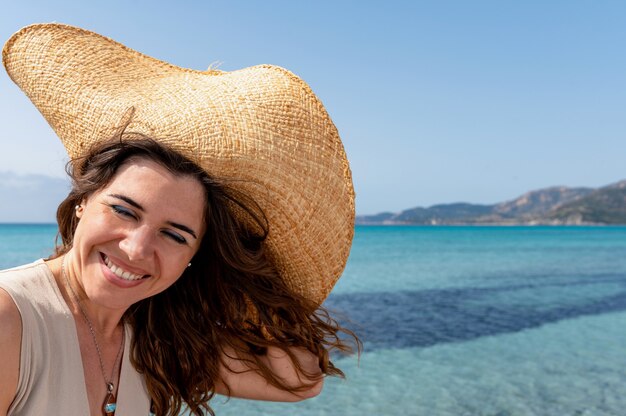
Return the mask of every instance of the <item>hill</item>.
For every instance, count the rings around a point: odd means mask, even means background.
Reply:
[[[575,188],[561,187],[552,187],[528,192],[515,199],[492,205],[487,205],[464,203],[440,204],[425,208],[417,207],[397,213],[384,213],[368,216],[357,216],[357,224],[404,224],[427,225],[486,224],[626,224],[626,179],[617,183],[596,189],[580,187]]]

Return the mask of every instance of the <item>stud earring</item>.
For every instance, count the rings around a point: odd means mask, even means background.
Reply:
[[[187,266],[188,267],[190,267],[192,263],[190,261]]]

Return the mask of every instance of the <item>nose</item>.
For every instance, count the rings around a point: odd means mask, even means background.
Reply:
[[[134,261],[143,260],[149,258],[153,252],[154,248],[153,233],[146,227],[138,227],[131,230],[128,230],[124,238],[120,241],[119,246],[122,251],[126,254],[129,260]]]

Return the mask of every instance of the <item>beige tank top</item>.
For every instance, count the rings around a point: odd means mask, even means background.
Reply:
[[[4,289],[13,299],[20,313],[22,321],[22,335],[19,377],[16,396],[9,409],[8,416],[21,416],[44,415],[50,416],[89,415],[89,408],[83,369],[75,322],[71,313],[63,298],[51,272],[42,259],[31,264],[0,272],[0,288]],[[148,416],[150,403],[144,379],[133,367],[129,360],[129,351],[131,331],[127,325],[125,343],[118,391],[116,416]]]

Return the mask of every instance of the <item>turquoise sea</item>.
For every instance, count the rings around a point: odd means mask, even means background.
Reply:
[[[347,380],[328,379],[322,394],[314,399],[293,405],[218,398],[212,403],[219,416],[358,415],[497,416],[530,415],[579,416],[626,415],[626,227],[357,227],[353,249],[345,272],[326,304],[349,318],[365,345],[360,361],[353,357],[338,358],[337,363],[347,374]],[[50,225],[0,225],[0,269],[31,261],[50,252],[56,229]]]

